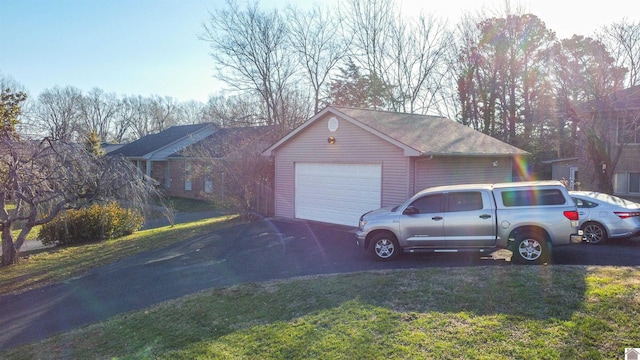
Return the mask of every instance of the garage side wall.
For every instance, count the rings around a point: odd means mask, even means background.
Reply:
[[[430,159],[422,159],[416,161],[416,192],[429,187],[445,185],[467,184],[474,183],[487,183],[512,182],[512,162],[511,158],[499,157],[474,157],[452,156],[450,157],[434,157]]]
[[[343,119],[338,118],[339,122],[338,129],[334,132],[329,131],[327,123],[332,114],[318,119],[275,151],[275,216],[295,218],[295,163],[327,163],[350,164],[382,164],[382,189],[381,202],[382,206],[397,205],[406,200],[410,182],[410,158],[404,156],[403,150],[396,146]],[[332,135],[335,139],[335,144],[329,144],[328,139]]]

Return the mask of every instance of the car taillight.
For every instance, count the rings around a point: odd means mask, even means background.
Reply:
[[[579,216],[577,211],[564,211],[564,216],[568,219],[572,221],[576,221],[579,220]]]
[[[614,212],[618,217],[622,219],[626,219],[631,217],[640,216],[640,212]]]

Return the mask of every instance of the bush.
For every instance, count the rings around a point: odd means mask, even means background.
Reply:
[[[52,221],[42,226],[39,232],[39,237],[44,245],[69,245],[116,238],[131,234],[142,226],[144,219],[140,213],[120,207],[117,203],[113,202],[105,205],[93,205],[87,208],[76,210],[69,210],[57,217]]]

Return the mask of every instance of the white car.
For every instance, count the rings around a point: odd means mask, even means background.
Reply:
[[[608,239],[619,238],[628,238],[640,235],[640,204],[615,196],[597,192],[583,191],[570,191],[569,193],[576,203],[579,214],[579,227],[583,232],[585,241],[594,244],[600,244],[604,242]]]

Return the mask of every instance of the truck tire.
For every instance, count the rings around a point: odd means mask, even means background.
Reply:
[[[530,231],[518,235],[515,240],[512,250],[513,253],[512,258],[512,262],[522,264],[541,265],[549,262],[551,258],[546,236],[538,233]]]
[[[397,240],[393,234],[387,233],[377,233],[373,235],[369,244],[369,248],[373,256],[377,260],[382,261],[386,261],[391,260],[397,257],[400,251],[400,248]]]

